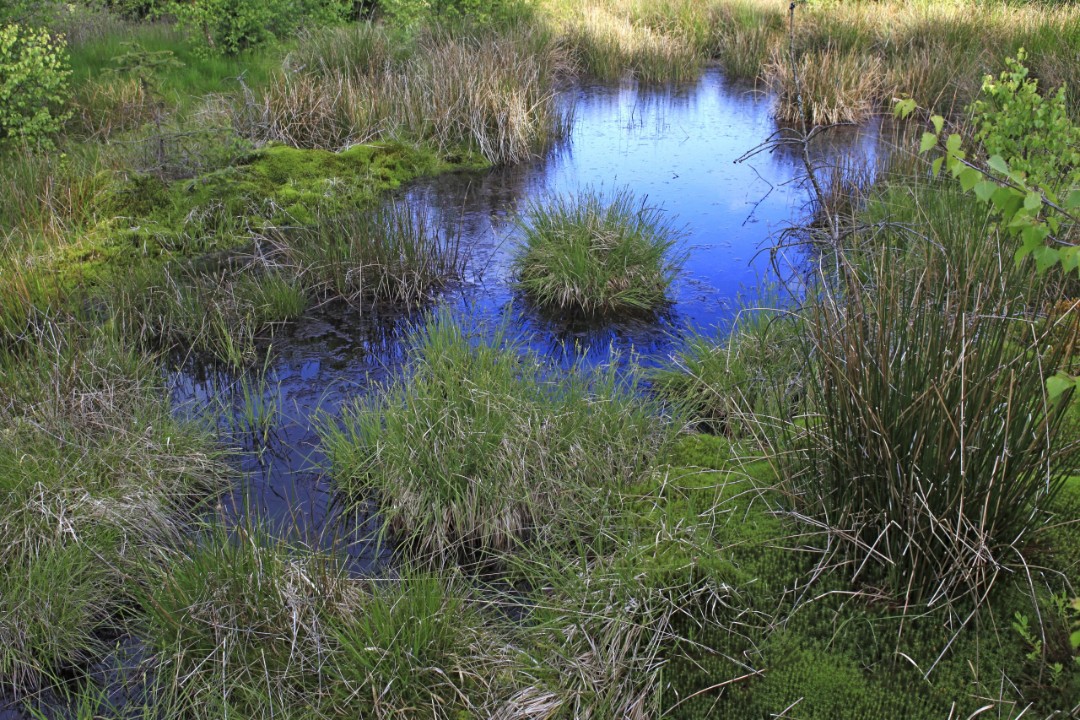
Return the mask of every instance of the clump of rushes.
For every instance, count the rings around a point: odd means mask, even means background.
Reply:
[[[515,674],[499,669],[513,657],[472,595],[459,577],[403,569],[397,579],[381,581],[353,579],[337,558],[288,547],[256,530],[243,529],[231,535],[217,529],[190,548],[183,558],[148,585],[142,603],[147,622],[143,633],[155,653],[158,702],[176,717],[261,716],[271,707],[288,717],[491,717],[493,698],[508,694],[503,687]]]
[[[656,405],[638,396],[635,373],[621,379],[613,368],[591,371],[574,368],[561,378],[499,330],[489,340],[471,336],[445,311],[438,311],[409,338],[410,373],[403,379],[345,407],[339,420],[325,422],[320,434],[337,484],[349,497],[361,499],[377,494],[387,526],[417,557],[439,559],[466,551],[477,553],[509,547],[522,540],[562,537],[556,509],[598,493],[606,493],[652,472],[658,451],[671,439],[674,423],[665,422]]]
[[[124,274],[116,273],[109,284],[95,291],[108,307],[111,324],[125,336],[167,350],[179,348],[190,349],[238,367],[254,361],[260,341],[266,338],[276,325],[299,316],[307,306],[307,298],[299,280],[294,275],[241,261],[239,267],[229,267],[228,262],[213,270],[186,263],[152,265],[131,268]]]
[[[430,226],[427,215],[403,203],[392,203],[371,211],[355,212],[321,219],[313,226],[301,228],[284,228],[270,232],[269,239],[277,261],[289,267],[314,294],[354,300],[384,301],[414,306],[447,283],[462,277],[466,257],[455,234],[443,238]]]
[[[0,691],[27,691],[39,686],[48,677],[101,659],[110,649],[108,637],[124,629],[124,615],[144,563],[153,563],[176,542],[195,502],[214,495],[224,484],[225,471],[206,432],[172,418],[153,365],[102,335],[85,336],[76,328],[43,324],[38,344],[24,349],[17,359],[0,353],[0,618]]]
[[[838,260],[848,271],[808,297],[799,352],[808,369],[804,375],[809,414],[783,426],[775,456],[806,515],[814,515],[844,539],[838,545],[855,576],[905,595],[912,602],[942,603],[962,596],[981,597],[1005,569],[1021,561],[1030,535],[1076,459],[1077,445],[1057,436],[1068,403],[1048,400],[1044,381],[1068,361],[1068,343],[1054,342],[1054,318],[1039,318],[1042,306],[1054,307],[1061,294],[1060,283],[1036,275],[1033,267],[998,261],[1012,251],[987,223],[985,211],[958,192],[927,180],[883,193],[867,210],[873,218],[889,200],[899,200],[888,217],[899,227],[918,227],[928,242],[914,243],[899,231],[859,235],[863,257],[848,248]]]
[[[523,237],[513,260],[514,283],[517,289],[542,309],[591,317],[622,314],[656,312],[668,302],[667,290],[680,270],[685,255],[675,250],[682,232],[674,228],[662,210],[637,200],[627,187],[608,194],[587,187],[575,196],[559,196],[532,204],[518,221]]]
[[[690,335],[683,346],[665,365],[650,372],[653,389],[665,399],[683,405],[693,422],[709,432],[738,437],[753,433],[762,417],[789,417],[795,409],[801,393],[800,366],[797,350],[797,325],[784,312],[761,308],[748,308],[741,313],[725,340],[719,340],[696,333]]]

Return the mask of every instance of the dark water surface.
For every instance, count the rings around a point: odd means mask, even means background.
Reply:
[[[800,180],[802,164],[792,151],[783,148],[735,162],[778,130],[771,113],[772,102],[746,85],[730,83],[714,68],[692,85],[655,89],[627,82],[617,86],[582,86],[565,96],[575,111],[571,139],[541,160],[481,173],[458,173],[422,180],[401,193],[406,202],[425,209],[442,233],[457,233],[469,254],[465,283],[440,298],[465,321],[491,327],[505,322],[536,350],[559,363],[597,363],[634,353],[646,366],[666,358],[688,327],[714,333],[730,322],[738,309],[757,298],[771,271],[768,249],[779,231],[808,214],[808,194]],[[277,332],[263,384],[225,374],[185,368],[171,372],[168,379],[179,412],[217,414],[226,440],[246,451],[237,457],[244,475],[218,511],[230,522],[256,518],[287,538],[324,546],[333,541],[351,556],[357,569],[369,571],[389,557],[389,548],[376,546],[370,539],[379,524],[374,514],[339,522],[315,428],[317,417],[335,417],[341,404],[396,376],[403,367],[402,338],[419,314],[388,313],[337,304],[312,309],[301,320]],[[532,201],[589,187],[608,192],[625,186],[669,215],[673,224],[684,229],[685,271],[673,288],[671,310],[655,320],[584,327],[562,324],[540,317],[515,297],[509,282],[509,262],[518,237],[512,219]],[[827,163],[844,156],[871,159],[878,140],[874,126],[833,131],[813,152]],[[245,396],[254,394],[264,406],[276,408],[278,418],[268,434],[235,432]],[[798,251],[780,254],[778,265],[787,273],[802,261]]]

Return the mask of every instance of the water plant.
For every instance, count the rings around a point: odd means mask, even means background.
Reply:
[[[677,247],[680,233],[660,209],[637,200],[630,188],[617,189],[609,194],[587,187],[574,196],[563,195],[533,202],[518,221],[523,237],[513,259],[514,285],[531,301],[545,310],[589,316],[658,311],[667,303],[667,291],[677,274],[684,257]]]
[[[413,556],[441,561],[467,551],[479,553],[508,548],[523,540],[560,537],[557,508],[580,504],[585,496],[606,494],[651,472],[659,451],[671,437],[673,426],[662,417],[657,406],[637,396],[634,377],[621,377],[614,367],[596,371],[574,368],[562,378],[499,329],[486,338],[459,326],[445,310],[439,310],[413,332],[408,341],[409,371],[406,377],[381,388],[380,392],[346,405],[339,419],[326,418],[320,434],[337,486],[350,497],[362,499],[376,492],[388,527]]]
[[[411,307],[431,298],[432,293],[462,277],[466,256],[455,235],[440,237],[425,213],[402,202],[391,202],[372,210],[358,211],[322,218],[310,227],[274,229],[267,237],[274,262],[282,264],[317,296],[392,303]]]

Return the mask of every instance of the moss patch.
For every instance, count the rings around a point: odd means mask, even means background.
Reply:
[[[193,258],[211,252],[234,249],[250,241],[251,236],[270,226],[312,224],[319,216],[332,215],[373,204],[380,195],[418,177],[456,169],[479,169],[484,163],[471,155],[451,164],[429,149],[395,142],[355,146],[339,153],[272,145],[252,154],[239,164],[192,179],[168,183],[152,176],[132,175],[117,182],[104,200],[108,217],[82,239],[64,250],[57,260],[67,284],[95,284],[111,271],[150,259]]]

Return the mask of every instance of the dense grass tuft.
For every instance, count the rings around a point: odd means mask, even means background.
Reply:
[[[1044,381],[1068,361],[1068,343],[1054,341],[1054,317],[1044,317],[1043,307],[1054,307],[1061,286],[1028,266],[1000,260],[1012,251],[987,223],[985,211],[955,190],[922,179],[906,189],[884,194],[870,209],[903,227],[920,227],[932,244],[915,241],[901,230],[862,237],[858,251],[843,251],[841,276],[810,296],[804,319],[806,330],[802,349],[810,414],[785,427],[777,457],[806,513],[822,520],[842,538],[840,553],[867,582],[885,582],[894,592],[932,604],[970,593],[978,597],[1023,556],[1025,541],[1040,522],[1040,510],[1060,487],[1078,448],[1056,435],[1068,403],[1050,403]]]
[[[16,357],[0,355],[0,578],[0,689],[30,689],[72,664],[97,660],[108,650],[108,636],[123,628],[123,612],[145,563],[155,564],[167,553],[191,518],[190,507],[220,491],[225,472],[206,432],[172,419],[153,365],[101,335],[83,337],[77,327],[42,324],[39,344]]]
[[[638,397],[634,377],[621,379],[614,368],[590,372],[575,368],[562,378],[499,331],[491,340],[472,336],[444,312],[436,312],[409,340],[410,371],[407,377],[345,407],[341,419],[326,421],[321,434],[338,487],[354,499],[377,493],[388,528],[417,556],[440,559],[463,550],[479,552],[507,548],[522,540],[558,537],[563,528],[559,510],[592,495],[610,492],[651,472],[658,452],[670,438],[673,427],[661,417],[658,407]]]
[[[684,256],[676,249],[680,235],[660,209],[638,202],[629,189],[620,189],[609,195],[587,188],[574,197],[561,196],[533,203],[518,222],[524,236],[513,262],[516,287],[540,308],[589,316],[657,311],[667,302],[667,290],[679,271]]]

